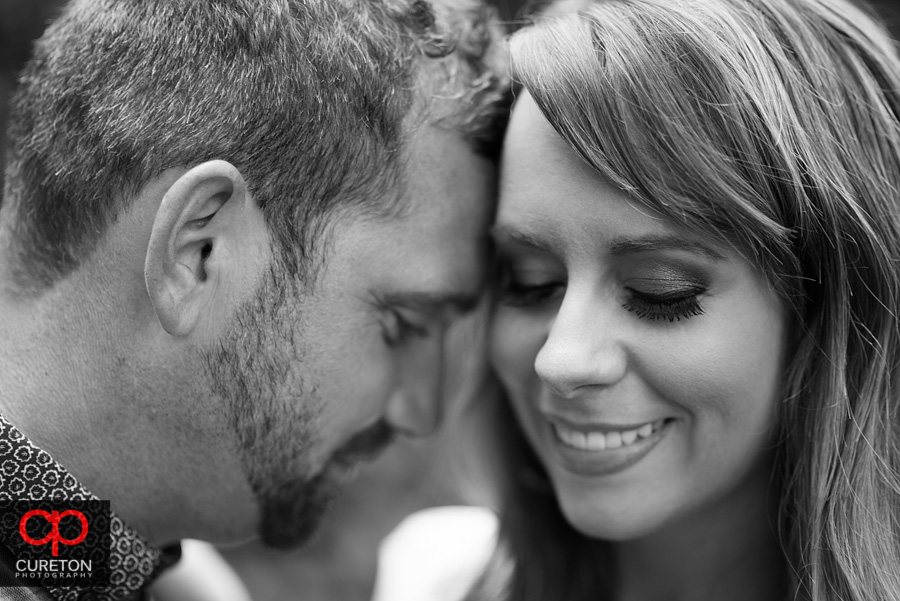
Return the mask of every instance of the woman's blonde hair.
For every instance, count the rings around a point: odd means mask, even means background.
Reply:
[[[565,2],[512,37],[511,48],[515,74],[556,130],[589,165],[635,199],[684,227],[732,247],[760,267],[792,313],[792,333],[779,420],[781,433],[775,479],[781,495],[780,526],[790,584],[784,596],[822,601],[900,599],[900,409],[897,386],[900,337],[900,62],[890,37],[876,21],[846,0],[618,0]],[[572,543],[573,534],[540,488],[511,477],[502,512],[503,538],[493,564],[514,565],[507,587],[507,599],[586,599],[610,584],[603,576],[580,573],[597,570],[596,556],[583,560],[585,544],[602,553],[603,546],[586,541]],[[523,473],[541,469],[515,439],[506,457]],[[546,498],[531,515],[522,499]],[[551,522],[538,539],[523,532]],[[485,591],[492,580],[489,572],[480,586]]]

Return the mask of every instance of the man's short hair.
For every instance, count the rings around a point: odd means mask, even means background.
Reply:
[[[73,0],[37,43],[11,103],[5,192],[0,214],[7,230],[15,286],[24,294],[38,294],[77,268],[144,184],[170,167],[187,167],[211,159],[225,159],[241,170],[292,273],[303,274],[326,216],[343,207],[389,211],[403,182],[404,142],[411,128],[428,122],[458,131],[485,153],[499,149],[505,87],[505,60],[489,8],[469,0]]]

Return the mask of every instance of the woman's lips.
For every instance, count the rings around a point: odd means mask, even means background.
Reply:
[[[636,464],[649,454],[652,450],[668,433],[674,420],[667,418],[632,425],[620,426],[609,424],[579,425],[577,429],[554,420],[548,423],[552,440],[552,450],[562,468],[576,475],[593,477],[610,475],[624,470]]]

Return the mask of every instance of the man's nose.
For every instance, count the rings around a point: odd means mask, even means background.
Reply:
[[[573,398],[581,388],[595,386],[611,386],[624,377],[627,369],[627,354],[618,334],[617,320],[621,319],[610,307],[606,307],[589,293],[570,289],[567,293],[552,324],[547,338],[534,360],[536,373],[555,395],[564,398]]]
[[[396,389],[388,401],[386,412],[386,419],[394,429],[403,435],[415,438],[426,436],[435,432],[441,421],[443,410],[441,394],[444,374],[444,346],[443,335],[434,334],[432,339],[427,340],[427,344],[416,345],[400,358],[399,375]]]

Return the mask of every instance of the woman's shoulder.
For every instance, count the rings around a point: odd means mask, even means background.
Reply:
[[[466,592],[476,580],[489,559],[496,543],[498,522],[494,513],[485,508],[468,506],[434,507],[417,512],[404,519],[382,542],[379,549],[379,565],[372,601],[460,601]]]

